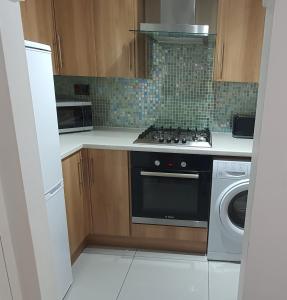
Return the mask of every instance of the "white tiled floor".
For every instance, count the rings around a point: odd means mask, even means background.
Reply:
[[[204,256],[196,256],[183,254],[156,252],[110,249],[96,248],[89,248],[84,251],[73,266],[74,282],[65,300],[161,300],[161,299],[170,300],[178,299],[183,300],[236,300],[240,265],[230,263],[208,262]]]
[[[238,288],[239,282],[240,264],[229,263],[215,262],[209,262],[209,290],[210,296],[209,300],[236,300],[237,298]]]

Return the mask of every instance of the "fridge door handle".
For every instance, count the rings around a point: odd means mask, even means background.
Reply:
[[[62,181],[57,184],[45,194],[46,198],[48,197],[49,198],[53,196],[61,189],[62,189],[63,185]]]

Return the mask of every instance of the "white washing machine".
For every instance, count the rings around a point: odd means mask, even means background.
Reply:
[[[209,227],[208,248],[208,252],[207,256],[209,260],[232,261],[238,262],[241,260],[242,246],[248,192],[250,173],[251,162],[245,161],[214,160],[213,165],[212,191],[211,196],[210,218]]]

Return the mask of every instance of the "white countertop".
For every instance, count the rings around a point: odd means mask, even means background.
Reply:
[[[252,139],[240,139],[232,137],[231,133],[226,133],[212,132],[212,148],[203,148],[180,146],[153,145],[147,144],[132,144],[143,130],[143,129],[104,128],[102,128],[88,132],[61,134],[60,137],[61,157],[62,159],[83,148],[122,150],[136,151],[161,152],[195,154],[199,154],[223,156],[251,157],[252,153],[253,141]]]

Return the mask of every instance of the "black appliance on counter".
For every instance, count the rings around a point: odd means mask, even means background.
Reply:
[[[132,198],[132,223],[169,225],[191,227],[198,227],[207,228],[209,216],[211,188],[212,172],[212,157],[200,155],[162,153],[140,152],[131,152]]]
[[[238,138],[253,138],[254,134],[255,119],[255,115],[241,115],[237,114],[233,116],[233,120],[232,133],[233,137]]]

